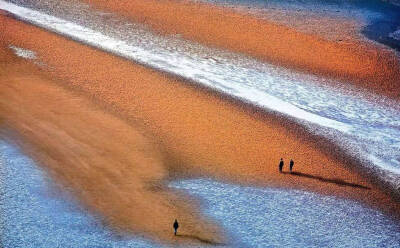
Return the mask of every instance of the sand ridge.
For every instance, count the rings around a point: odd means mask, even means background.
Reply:
[[[196,204],[193,200],[166,188],[163,182],[168,177],[167,162],[158,146],[150,141],[142,130],[119,119],[104,111],[81,95],[73,93],[61,87],[38,70],[11,56],[2,48],[2,60],[7,59],[0,70],[1,89],[0,94],[0,115],[3,120],[0,127],[4,129],[0,133],[6,138],[16,140],[6,130],[11,129],[18,132],[17,137],[18,143],[37,160],[44,164],[49,172],[93,211],[102,215],[111,226],[142,233],[155,239],[172,243],[179,239],[181,243],[187,242],[184,238],[180,239],[173,238],[171,225],[175,217],[181,221],[180,235],[192,235],[191,242],[221,242],[223,235],[219,235],[218,226],[214,223],[207,221],[196,212]]]
[[[143,161],[153,161],[143,177],[155,180],[153,190],[159,189],[158,184],[165,174],[172,177],[206,176],[239,183],[302,189],[354,199],[373,206],[377,206],[392,213],[398,211],[399,205],[369,181],[340,161],[318,149],[318,143],[311,137],[298,135],[298,130],[292,127],[286,120],[245,108],[241,105],[205,90],[189,85],[184,81],[75,42],[5,16],[0,16],[2,41],[5,46],[11,44],[35,51],[41,61],[48,66],[42,69],[53,81],[40,86],[27,82],[31,87],[16,88],[8,79],[10,74],[0,74],[6,76],[1,80],[2,86],[0,107],[2,122],[22,135],[22,139],[30,142],[35,149],[34,155],[42,159],[42,164],[60,175],[72,175],[65,178],[65,183],[81,191],[81,200],[112,219],[112,225],[124,227],[129,226],[138,232],[150,233],[163,240],[171,242],[169,216],[164,216],[161,228],[149,218],[141,228],[141,219],[127,218],[134,210],[127,200],[134,196],[135,186],[125,180],[137,177],[131,168],[140,169],[142,165],[135,164],[136,157],[143,157]],[[75,99],[78,105],[95,103],[103,106],[93,116],[77,111],[57,111],[57,92],[60,85],[84,96],[87,100]],[[143,193],[153,191],[139,191],[138,197],[142,199],[144,205],[158,206],[171,216],[176,210],[169,201],[165,202],[159,199],[176,199],[174,195],[153,194],[147,195]],[[296,171],[304,174],[292,175],[277,173],[277,163],[280,157],[296,159]],[[191,230],[202,240],[220,241],[214,234],[194,225]],[[80,187],[75,178],[93,165],[95,176],[79,180],[88,187]],[[24,66],[18,65],[15,70],[17,81],[31,81],[31,76],[19,76]],[[138,141],[146,144],[148,155],[143,155],[143,149],[132,150],[125,147],[135,147]],[[53,143],[55,135],[61,136],[61,140],[71,140],[71,144]],[[116,198],[107,199],[103,191],[114,193]],[[37,114],[41,121],[32,121],[30,112]],[[37,123],[40,127],[32,129],[25,123]],[[200,216],[193,214],[193,223],[199,223]],[[75,105],[68,100],[64,103],[71,110]],[[7,54],[4,60],[5,65],[13,62]],[[51,123],[50,129],[39,125],[43,122]],[[75,163],[87,163],[87,166],[73,167]],[[77,144],[64,134],[78,138]],[[70,93],[62,93],[63,98],[71,99]],[[77,151],[66,157],[63,151]],[[196,209],[187,208],[188,213],[196,213]],[[113,173],[114,168],[121,168],[121,173]],[[102,114],[102,108],[113,114]],[[80,154],[81,146],[88,154]],[[38,94],[30,93],[36,86]],[[124,182],[122,186],[123,191],[119,192],[120,182]],[[108,124],[117,127],[109,129]],[[115,158],[117,163],[109,160]],[[98,164],[106,166],[97,168]],[[138,128],[130,129],[137,124]],[[97,123],[105,123],[97,127]],[[151,216],[152,212],[144,212]],[[104,155],[97,152],[104,151]]]

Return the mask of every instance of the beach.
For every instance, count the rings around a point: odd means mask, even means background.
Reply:
[[[171,74],[92,47],[21,21],[6,12],[0,14],[1,39],[0,60],[1,65],[0,118],[2,138],[14,142],[57,182],[77,198],[79,203],[103,217],[112,229],[132,232],[163,244],[178,245],[198,244],[207,245],[229,244],[229,239],[220,223],[201,212],[198,198],[169,186],[170,181],[198,178],[205,178],[245,186],[301,190],[354,201],[397,219],[399,215],[400,202],[360,165],[360,160],[350,156],[340,147],[284,115],[269,111],[197,84],[178,75]],[[246,54],[303,72],[344,80],[357,86],[397,101],[399,67],[398,58],[393,51],[358,42],[343,44],[323,39],[310,34],[296,33],[294,29],[266,23],[221,8],[211,9],[204,5],[176,2],[141,3],[133,1],[126,6],[121,3],[106,5],[91,1],[90,3],[125,15],[129,9],[129,18],[149,25],[163,34],[180,33],[186,38]],[[180,230],[182,235],[176,239],[170,229],[174,218],[183,219],[185,224]],[[37,54],[29,59],[18,58],[14,46]],[[278,173],[278,163],[282,156],[286,161],[285,173]],[[244,24],[250,33],[237,34],[233,29]],[[295,159],[294,174],[287,173],[288,160]],[[266,38],[259,32],[260,26],[269,30],[272,34]],[[171,8],[183,13],[178,21],[171,13]],[[139,6],[144,16],[137,17],[133,9]],[[299,47],[293,53],[287,45]],[[295,40],[297,44],[290,44],[283,39]],[[313,53],[308,46],[298,45],[312,43]],[[348,61],[337,61],[338,57],[346,57]],[[324,53],[326,57],[313,56]]]
[[[239,52],[286,67],[293,68],[313,74],[330,77],[352,83],[358,86],[367,88],[379,93],[398,99],[398,83],[400,79],[399,62],[398,57],[392,52],[354,38],[343,42],[324,39],[317,34],[298,32],[292,28],[230,10],[217,7],[203,3],[192,3],[176,1],[132,1],[128,3],[123,1],[87,1],[91,5],[106,10],[111,10],[139,22],[147,24],[153,29],[166,34],[173,35],[178,34],[187,39],[205,44]],[[320,16],[322,23],[325,17]]]

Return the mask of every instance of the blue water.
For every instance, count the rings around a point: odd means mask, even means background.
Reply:
[[[196,179],[171,183],[175,188],[182,189],[203,200],[203,204],[206,214],[218,220],[222,225],[234,238],[234,243],[239,247],[368,247],[400,247],[400,225],[377,211],[369,209],[353,201],[301,191],[272,188],[263,188],[247,187],[222,183],[205,179]]]
[[[366,37],[386,45],[400,51],[400,41],[393,38],[389,35],[400,28],[400,1],[395,2],[397,1],[369,0],[283,0],[201,0],[203,1],[223,5],[247,7],[259,9],[274,9],[285,10],[308,11],[319,14],[357,19],[365,22],[368,24],[363,28],[362,32]]]
[[[15,147],[0,141],[0,247],[5,248],[68,248],[85,247],[89,248],[159,247],[156,243],[138,237],[122,236],[109,230],[102,222],[101,218],[90,214],[74,200],[72,196],[54,185],[48,175],[38,168],[32,160],[25,156]]]
[[[378,211],[367,208],[353,201],[301,191],[272,188],[247,187],[217,182],[206,178],[171,182],[170,188],[182,190],[202,201],[201,210],[208,216],[218,221],[227,232],[229,237],[226,247],[400,247],[400,224]],[[72,196],[54,184],[51,178],[30,159],[24,155],[15,147],[0,140],[0,245],[4,248],[27,248],[86,247],[90,248],[125,247],[161,247],[161,245],[141,237],[113,232],[103,223],[99,217],[88,212],[75,201]],[[185,220],[179,220],[183,226]]]
[[[387,1],[375,0],[296,0],[203,0],[203,1],[217,4],[235,6],[243,6],[261,9],[268,9],[272,8],[286,10],[302,10],[328,14],[329,15],[336,15],[338,16],[343,15],[354,18],[362,18],[366,20],[374,21],[376,19],[383,19],[395,21],[395,18],[400,16],[400,7]]]

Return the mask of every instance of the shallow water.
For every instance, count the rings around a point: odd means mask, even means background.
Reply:
[[[182,189],[203,200],[203,204],[206,214],[218,220],[223,226],[234,238],[234,243],[241,247],[400,247],[400,226],[378,211],[372,210],[352,201],[329,196],[324,196],[313,193],[295,190],[286,190],[275,188],[265,188],[247,187],[223,183],[205,179],[195,179],[171,183],[174,188]]]
[[[366,208],[356,202],[302,191],[271,188],[246,187],[218,182],[207,179],[194,179],[170,183],[170,187],[187,193],[202,200],[201,210],[207,215],[217,220],[228,233],[230,239],[228,247],[352,247],[400,247],[400,225],[380,212]],[[160,247],[161,245],[137,236],[112,232],[102,221],[101,218],[90,213],[81,206],[64,190],[55,185],[51,178],[30,159],[24,155],[13,145],[0,141],[0,243],[4,248],[57,247]],[[179,220],[182,227],[185,220]]]
[[[46,247],[50,248],[63,247],[97,247],[101,248],[112,247],[160,247],[156,243],[138,237],[126,236],[112,232],[102,222],[101,218],[88,213],[84,208],[80,206],[70,194],[56,186],[45,172],[40,169],[31,159],[21,154],[17,148],[0,140],[0,248],[31,248]]]

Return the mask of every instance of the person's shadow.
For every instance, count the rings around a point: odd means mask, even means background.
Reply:
[[[299,177],[302,177],[314,179],[324,182],[336,184],[340,186],[346,186],[363,189],[370,190],[371,188],[366,186],[354,183],[347,182],[344,180],[336,178],[326,178],[318,176],[310,175],[312,174],[307,174],[299,172],[281,172],[284,174],[291,175]]]
[[[175,235],[178,237],[190,239],[199,241],[199,242],[204,244],[217,246],[221,245],[225,245],[227,244],[221,243],[220,243],[207,239],[201,238],[197,236],[194,235],[180,234]]]

